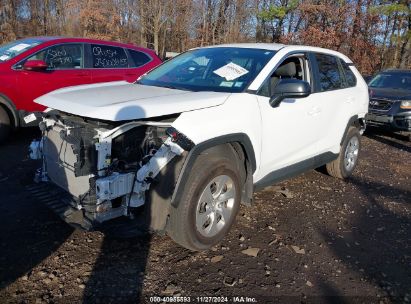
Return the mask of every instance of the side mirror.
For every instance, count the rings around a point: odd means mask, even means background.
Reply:
[[[47,63],[42,60],[28,60],[30,61],[26,61],[23,66],[23,70],[32,71],[43,71],[47,69],[48,67]]]
[[[308,82],[296,79],[281,79],[280,81],[274,89],[274,91],[270,99],[270,104],[272,107],[276,107],[280,104],[283,99],[288,98],[303,98],[309,96],[311,93],[311,87]]]

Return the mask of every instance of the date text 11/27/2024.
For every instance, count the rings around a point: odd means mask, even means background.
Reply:
[[[154,303],[258,303],[255,297],[239,296],[228,297],[222,296],[218,297],[214,296],[198,296],[194,297],[186,296],[153,296],[149,298],[149,302]]]

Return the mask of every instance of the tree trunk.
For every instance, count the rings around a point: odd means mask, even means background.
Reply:
[[[401,31],[403,23],[403,19],[401,17],[398,26],[396,43],[395,48],[394,54],[393,65],[394,67],[398,68],[400,63],[399,61],[399,57],[401,48]]]
[[[362,17],[361,10],[361,4],[362,6],[361,0],[357,0],[357,2],[355,10],[355,16],[353,22],[351,37],[351,43],[349,52],[349,56],[353,56],[352,55],[356,50],[357,49],[355,44],[354,43],[354,42],[358,37],[360,34],[360,21]]]
[[[408,63],[411,55],[410,56],[411,50],[411,16],[408,16],[408,25],[404,35],[404,41],[401,50],[400,64],[400,68],[404,69],[408,67]]]
[[[160,30],[156,24],[154,26],[153,32],[154,48],[155,51],[158,55],[159,53],[159,40]]]
[[[389,31],[389,25],[390,25],[392,20],[391,17],[392,16],[387,16],[387,19],[385,25],[385,29],[384,33],[382,46],[381,50],[380,61],[380,70],[383,69],[385,61],[385,57],[387,46],[386,47]]]
[[[401,56],[400,68],[405,69],[410,68],[411,50],[411,40],[409,37],[408,40],[404,47],[404,51],[402,57]]]
[[[143,47],[147,47],[146,34],[146,26],[144,8],[143,1],[140,1],[139,6],[139,12],[140,30],[140,45]]]
[[[43,31],[44,35],[46,35],[48,34],[48,30],[47,26],[49,21],[48,13],[49,7],[49,0],[44,0],[43,5]]]

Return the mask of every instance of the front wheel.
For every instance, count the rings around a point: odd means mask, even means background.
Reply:
[[[331,162],[326,165],[326,169],[329,175],[342,179],[344,179],[350,176],[354,170],[357,164],[360,150],[360,134],[357,128],[353,127],[350,127],[343,142],[338,158]]]
[[[233,223],[239,208],[241,192],[237,164],[230,155],[217,155],[203,154],[197,159],[191,171],[190,176],[184,188],[184,192],[177,208],[172,207],[170,213],[170,220],[168,229],[168,233],[174,241],[186,248],[193,250],[205,250],[210,248],[221,240],[227,234]]]

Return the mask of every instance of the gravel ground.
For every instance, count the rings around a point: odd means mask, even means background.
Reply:
[[[150,301],[150,296],[189,296],[192,302],[232,301],[234,296],[253,298],[260,303],[407,303],[411,300],[411,144],[400,137],[382,133],[369,133],[363,138],[360,164],[352,178],[343,182],[318,171],[311,171],[291,180],[268,188],[255,194],[255,203],[252,208],[242,207],[232,230],[222,243],[207,252],[191,252],[180,247],[165,236],[158,235],[129,239],[116,239],[107,237],[100,233],[74,230],[32,198],[24,187],[31,182],[32,172],[39,164],[27,159],[27,147],[35,131],[27,130],[16,135],[13,140],[0,148],[0,302],[9,303],[141,303]],[[204,297],[223,297],[214,299]]]

